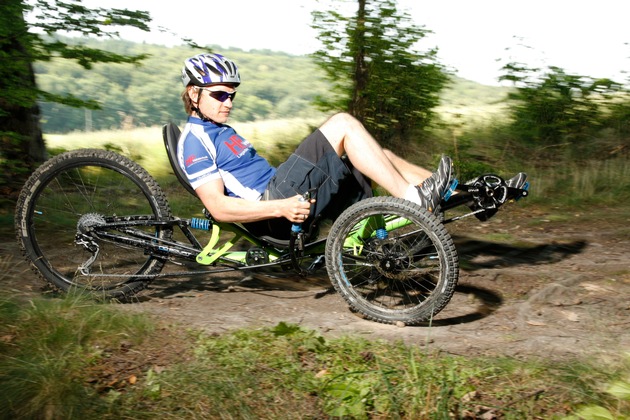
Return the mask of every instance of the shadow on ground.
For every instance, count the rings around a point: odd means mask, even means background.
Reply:
[[[553,242],[548,244],[532,245],[514,245],[473,239],[462,237],[455,237],[454,239],[460,260],[460,265],[470,271],[481,269],[528,265],[552,264],[574,255],[582,253],[587,245],[587,241],[579,240],[568,243],[559,243]]]

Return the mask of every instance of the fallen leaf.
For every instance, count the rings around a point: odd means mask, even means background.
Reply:
[[[575,312],[569,311],[561,311],[569,321],[576,322],[580,321],[578,316]]]
[[[469,392],[463,396],[462,395],[461,401],[465,403],[475,400],[478,396],[478,392],[476,391],[473,391]]]
[[[592,283],[585,283],[581,285],[581,286],[588,291],[593,292],[607,292],[610,290],[606,288]]]
[[[15,336],[13,335],[5,335],[1,337],[0,336],[0,341],[5,342],[3,343],[8,343],[12,342]]]

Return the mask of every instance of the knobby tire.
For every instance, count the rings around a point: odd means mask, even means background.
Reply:
[[[392,197],[375,197],[358,202],[346,210],[333,224],[328,237],[326,249],[326,263],[328,274],[335,289],[342,296],[352,309],[370,320],[388,324],[403,323],[407,325],[415,325],[431,319],[445,307],[453,296],[459,275],[458,256],[451,236],[437,217],[409,201]],[[361,226],[380,220],[396,218],[409,220],[403,226],[389,231],[385,240],[371,235],[352,245],[346,239]],[[373,231],[380,226],[374,226],[368,230]]]
[[[78,268],[94,255],[76,240],[79,221],[84,224],[101,223],[109,216],[122,217],[126,216],[145,215],[158,220],[166,220],[172,216],[165,194],[150,174],[135,162],[114,152],[97,149],[81,149],[63,153],[45,162],[31,176],[23,187],[16,206],[15,223],[17,240],[24,255],[38,274],[55,288],[64,291],[76,289],[104,298],[127,299],[146,287],[150,281],[152,275],[159,274],[165,262],[163,258],[147,254],[144,249],[98,240],[99,253],[91,267],[89,275],[82,274]],[[171,239],[173,233],[171,228],[147,226],[140,229],[156,238]]]

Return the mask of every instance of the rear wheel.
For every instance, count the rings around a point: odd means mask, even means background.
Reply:
[[[85,234],[92,226],[106,223],[107,217],[144,216],[151,220],[164,220],[171,217],[171,211],[165,196],[158,184],[142,167],[129,159],[109,151],[92,149],[82,149],[64,153],[49,160],[34,172],[21,191],[16,208],[16,234],[21,249],[34,268],[43,278],[54,286],[64,291],[77,288],[105,297],[124,298],[144,289],[152,276],[160,272],[164,264],[164,259],[146,254],[144,249],[100,240],[93,235]],[[141,229],[152,237],[166,239],[172,238],[172,229],[153,226],[146,226]]]
[[[335,288],[353,309],[369,319],[384,323],[402,322],[407,325],[413,325],[430,319],[444,308],[451,299],[457,284],[459,270],[457,253],[451,237],[437,218],[409,201],[390,197],[377,197],[361,201],[348,208],[333,224],[328,237],[326,249],[326,263],[329,276]]]

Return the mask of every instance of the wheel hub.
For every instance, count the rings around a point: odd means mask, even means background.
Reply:
[[[410,268],[411,262],[406,252],[408,249],[397,241],[384,240],[379,242],[375,248],[374,252],[370,254],[370,259],[374,266],[380,274],[388,278],[397,279],[404,279],[408,277],[405,271]]]

